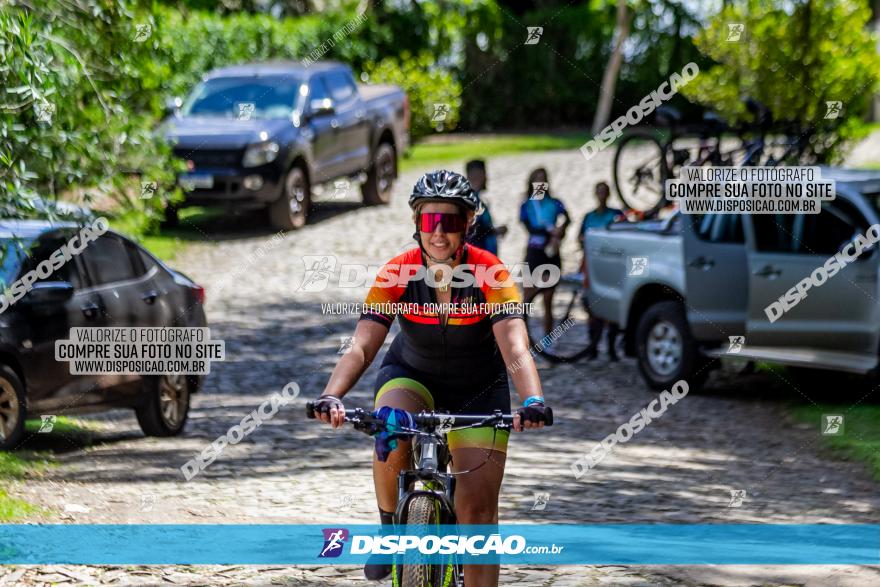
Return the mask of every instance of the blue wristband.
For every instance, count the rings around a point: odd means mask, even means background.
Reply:
[[[534,395],[527,398],[523,403],[523,407],[528,407],[533,404],[538,403],[544,405],[544,400],[543,396]]]

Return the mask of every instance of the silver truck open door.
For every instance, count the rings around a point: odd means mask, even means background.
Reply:
[[[742,216],[735,215],[709,214],[705,215],[682,215],[682,228],[687,299],[685,300],[688,320],[692,333],[696,339],[703,341],[728,341],[730,336],[741,336],[745,333],[748,292],[748,267]]]

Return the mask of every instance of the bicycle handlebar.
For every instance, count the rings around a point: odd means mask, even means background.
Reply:
[[[424,427],[437,427],[448,422],[449,417],[453,418],[452,425],[458,425],[471,426],[479,424],[498,422],[506,424],[512,424],[514,415],[504,415],[498,410],[494,414],[486,415],[457,415],[423,411],[417,414],[411,414],[417,426]],[[345,410],[346,421],[354,421],[363,422],[372,420],[371,413],[361,408]],[[316,419],[316,414],[313,402],[306,402],[306,414],[309,419]],[[553,413],[551,407],[545,407],[545,425],[549,426],[553,425]]]

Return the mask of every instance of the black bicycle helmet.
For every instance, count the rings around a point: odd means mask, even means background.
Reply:
[[[458,173],[445,170],[439,170],[425,174],[416,182],[409,200],[409,206],[414,210],[420,203],[433,202],[446,202],[460,205],[478,214],[481,210],[481,204],[479,198],[472,188],[466,177]]]

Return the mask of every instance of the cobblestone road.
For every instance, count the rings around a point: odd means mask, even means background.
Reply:
[[[404,173],[390,207],[359,208],[353,193],[346,200],[320,204],[315,222],[272,246],[268,230],[254,228],[239,235],[230,220],[209,235],[213,242],[195,245],[173,264],[207,287],[208,315],[214,338],[226,340],[227,361],[214,366],[203,393],[196,396],[185,436],[173,439],[142,438],[134,418],[124,413],[98,418],[105,430],[92,448],[63,450],[42,477],[15,483],[13,492],[47,509],[33,521],[89,523],[374,523],[369,439],[351,430],[332,430],[304,420],[301,404],[286,407],[239,445],[232,446],[194,481],[184,483],[178,467],[289,381],[300,384],[304,398],[318,396],[337,358],[341,337],[352,334],[355,317],[322,315],[320,302],[360,302],[365,290],[330,287],[322,294],[297,292],[304,275],[303,255],[335,255],[340,263],[381,264],[411,243],[412,228],[405,197],[418,172]],[[568,466],[652,399],[630,359],[611,365],[602,360],[558,367],[539,362],[543,384],[557,415],[558,425],[544,431],[513,436],[501,498],[502,522],[673,523],[880,523],[878,487],[862,465],[835,460],[820,447],[818,427],[793,423],[785,416],[784,402],[804,392],[770,374],[741,374],[731,367],[713,375],[704,392],[692,393],[603,462],[585,481],[575,481]],[[501,582],[507,585],[861,585],[880,584],[880,570],[866,567],[591,567],[504,568]],[[63,567],[6,569],[0,584],[74,583],[350,585],[363,582],[360,569],[285,567]],[[496,223],[512,227],[500,250],[505,262],[520,261],[526,237],[516,218],[529,168],[547,166],[555,193],[565,201],[577,223],[592,203],[592,186],[610,166],[610,151],[587,162],[575,151],[499,157],[489,163],[489,198]],[[348,406],[368,406],[375,365],[346,399]],[[577,265],[576,243],[571,232],[562,252],[568,271]],[[535,492],[550,493],[545,511],[531,512]],[[740,507],[729,507],[732,489],[747,491]],[[262,245],[267,254],[250,262],[246,258]],[[241,273],[233,284],[220,288],[231,272]]]

